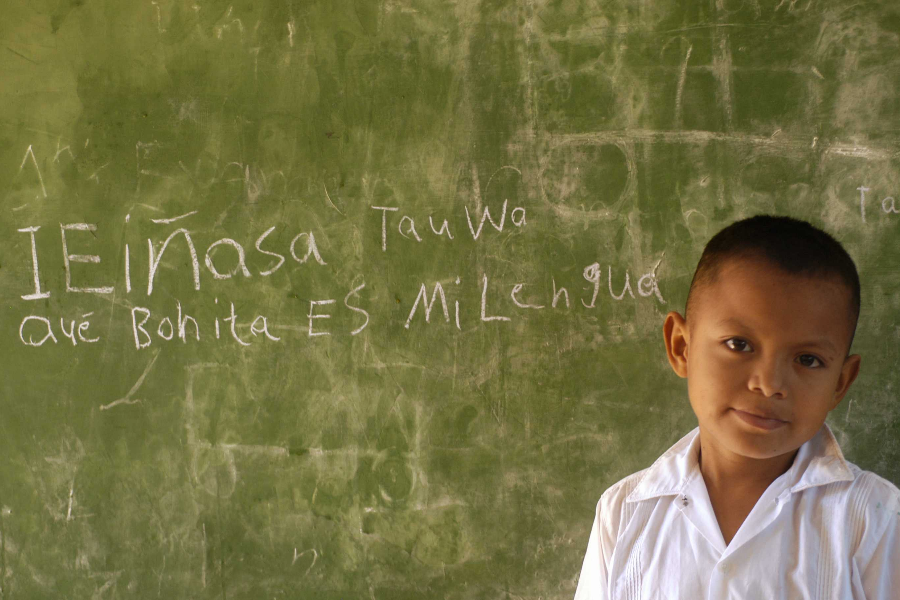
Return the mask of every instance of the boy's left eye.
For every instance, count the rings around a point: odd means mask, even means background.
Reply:
[[[812,355],[806,354],[799,357],[802,359],[810,359],[818,363],[818,366],[812,364],[808,364],[802,363],[806,366],[816,368],[820,368],[824,366],[821,360]]]

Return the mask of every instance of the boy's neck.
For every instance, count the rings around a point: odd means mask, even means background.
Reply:
[[[748,458],[716,447],[715,443],[706,441],[701,431],[700,455],[698,459],[700,469],[708,490],[755,489],[761,493],[776,479],[790,468],[798,451],[766,459]]]

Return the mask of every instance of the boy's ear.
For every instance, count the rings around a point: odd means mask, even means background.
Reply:
[[[687,366],[689,337],[689,330],[686,321],[678,312],[670,311],[666,317],[663,328],[664,339],[669,362],[675,372],[679,377],[687,378],[688,372]]]
[[[838,379],[833,402],[832,410],[837,407],[849,389],[850,386],[858,376],[861,362],[861,355],[855,354],[845,358],[841,369],[841,373]]]

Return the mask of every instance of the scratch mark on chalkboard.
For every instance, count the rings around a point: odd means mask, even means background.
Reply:
[[[60,135],[58,133],[40,129],[31,127],[24,127],[21,123],[17,122],[12,122],[8,120],[0,120],[0,124],[17,130],[26,131],[34,133],[38,133],[50,137],[57,137]]]
[[[689,45],[682,65],[676,92],[675,113],[675,121],[676,127],[680,129],[682,126],[682,100],[687,71],[688,63],[692,52],[693,46]]]
[[[630,385],[628,379],[624,375],[620,367],[613,361],[609,361],[609,363],[613,368],[616,372],[620,379],[623,383],[626,389],[630,389]]]
[[[482,208],[482,197],[480,187],[479,177],[477,165],[473,163],[471,168],[472,186],[472,190],[476,205],[477,210],[480,212]]]
[[[845,416],[845,422],[849,422],[850,412],[851,412],[853,399],[851,398],[848,403],[848,408],[847,412]]]
[[[202,544],[203,560],[201,566],[201,582],[204,589],[206,588],[206,574],[207,552],[207,536],[205,526],[205,522],[202,525],[202,534],[203,532]]]
[[[98,173],[109,165],[109,162],[107,162],[94,171],[88,178],[88,180],[93,180],[97,181],[98,184],[99,182]]]
[[[159,573],[158,582],[158,597],[162,596],[161,595],[161,584],[165,569],[166,563],[166,557],[164,554],[163,558],[163,562],[162,567]]]
[[[142,401],[139,399],[131,399],[134,394],[140,387],[159,356],[160,350],[159,348],[139,378],[129,391],[125,396],[106,405],[101,405],[99,410],[106,410],[120,404],[134,404]]]
[[[11,209],[13,213],[23,209],[27,207],[30,203],[27,203],[22,205]]]
[[[249,50],[254,56],[254,80],[258,82],[258,58],[259,52],[261,48],[260,47],[256,47]],[[260,25],[258,21],[254,30]]]
[[[41,186],[43,197],[46,198],[47,194],[44,184],[40,169],[36,161],[32,145],[29,145],[26,151],[21,164],[20,165],[19,172],[22,171],[29,156],[31,157],[34,166],[38,176]]]
[[[718,40],[718,50],[713,59],[713,70],[719,84],[718,88],[719,96],[724,112],[726,130],[731,131],[733,127],[733,105],[732,58],[730,47],[729,37],[726,30],[716,28]],[[721,13],[722,7],[722,0],[717,0],[717,6]]]
[[[159,224],[169,224],[193,215],[198,213],[198,209],[178,216],[169,218],[150,219],[151,222]]]
[[[7,50],[8,50],[14,54],[33,64],[38,65],[39,63],[30,58],[7,46]]]
[[[825,78],[819,70],[814,66],[812,66],[811,69],[814,74],[821,79],[825,80]]]
[[[72,520],[72,507],[74,499],[74,491],[75,471],[77,470],[77,466],[73,468],[73,474],[70,486],[66,519],[67,522]]]
[[[323,182],[323,187],[327,199],[332,208],[334,208],[337,212],[343,216],[345,216],[335,205],[332,201],[329,194],[328,193],[327,188]]]

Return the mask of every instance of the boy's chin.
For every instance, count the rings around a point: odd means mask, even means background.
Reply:
[[[717,428],[713,435],[718,441],[720,446],[738,455],[748,458],[762,460],[775,458],[795,451],[800,446],[793,443],[789,424],[774,430],[763,430],[744,426],[738,423],[729,423]]]

